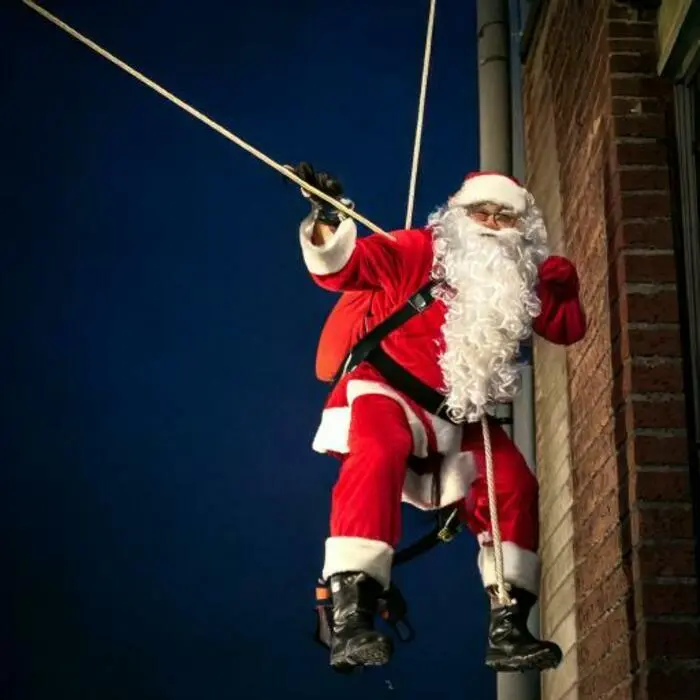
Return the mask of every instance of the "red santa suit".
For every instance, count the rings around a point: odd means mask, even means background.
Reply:
[[[439,506],[459,503],[463,518],[480,541],[479,566],[485,588],[496,584],[485,477],[484,450],[480,421],[456,423],[429,413],[408,396],[391,386],[371,364],[365,361],[341,379],[329,395],[312,445],[315,451],[337,455],[342,465],[332,495],[330,535],[326,542],[323,577],[347,571],[363,571],[385,586],[389,586],[392,558],[401,536],[401,501],[425,510],[436,507],[430,463],[439,465]],[[369,329],[386,318],[433,277],[441,264],[434,227],[392,232],[393,239],[377,234],[358,239],[354,220],[345,218],[325,245],[312,244],[313,217],[306,218],[299,227],[303,261],[316,284],[336,292],[382,290],[373,297]],[[506,581],[538,595],[538,483],[520,452],[499,425],[492,421],[490,427]],[[447,350],[444,333],[450,303],[445,296],[387,336],[380,345],[385,353],[425,384],[438,391],[445,391],[444,359]],[[535,290],[542,307],[531,325],[533,331],[551,342],[570,345],[584,335],[585,321],[578,297],[578,282],[573,264],[563,258],[543,256],[537,265],[538,280]],[[494,173],[468,179],[449,203],[451,213],[476,202],[499,203],[522,215],[531,216],[535,206],[527,192],[510,179]],[[410,461],[426,468],[408,468]]]

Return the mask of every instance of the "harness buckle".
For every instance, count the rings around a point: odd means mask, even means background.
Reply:
[[[444,543],[448,543],[452,541],[460,531],[461,527],[458,521],[456,528],[452,526],[453,522],[457,517],[457,510],[455,509],[450,514],[443,526],[438,532],[438,538]]]
[[[445,408],[447,403],[447,397],[446,395],[437,407],[435,411],[435,416],[436,414],[438,417],[442,417],[440,415]]]
[[[444,543],[449,543],[454,539],[455,535],[446,525],[438,533],[439,539]]]
[[[419,313],[420,313],[428,306],[428,302],[424,295],[420,293],[417,293],[410,298],[408,303]]]

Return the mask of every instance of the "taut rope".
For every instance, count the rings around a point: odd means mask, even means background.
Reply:
[[[495,481],[493,455],[487,416],[484,412],[481,418],[481,422],[485,456],[485,466],[490,518],[492,532],[497,593],[498,600],[502,604],[508,604],[510,600],[505,584],[502,542],[498,514]],[[415,193],[422,137],[425,106],[433,38],[436,0],[430,0],[428,19],[424,52],[423,67],[416,128],[405,223],[405,228],[410,230],[414,211]]]
[[[423,68],[419,101],[417,122],[414,141],[414,146],[405,223],[405,228],[410,229],[412,223],[415,194],[422,136],[425,105],[431,56],[436,0],[430,0],[430,5],[424,52]]]
[[[299,178],[296,174],[275,161],[233,133],[147,77],[88,38],[80,33],[46,10],[39,6],[31,0],[22,0],[23,3],[64,31],[144,84],[252,155],[287,178],[293,181],[302,188],[330,204],[343,213],[361,223],[372,231],[393,238],[388,233],[372,222],[332,197]]]

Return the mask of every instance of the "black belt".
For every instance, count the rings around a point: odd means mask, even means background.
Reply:
[[[447,415],[446,396],[424,383],[391,358],[381,347],[377,345],[365,359],[370,364],[380,372],[388,384],[411,399],[427,412],[451,423],[458,425]]]

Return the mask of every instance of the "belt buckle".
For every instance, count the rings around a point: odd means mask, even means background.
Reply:
[[[423,295],[419,294],[415,294],[409,301],[409,304],[420,314],[427,306],[427,302]]]

